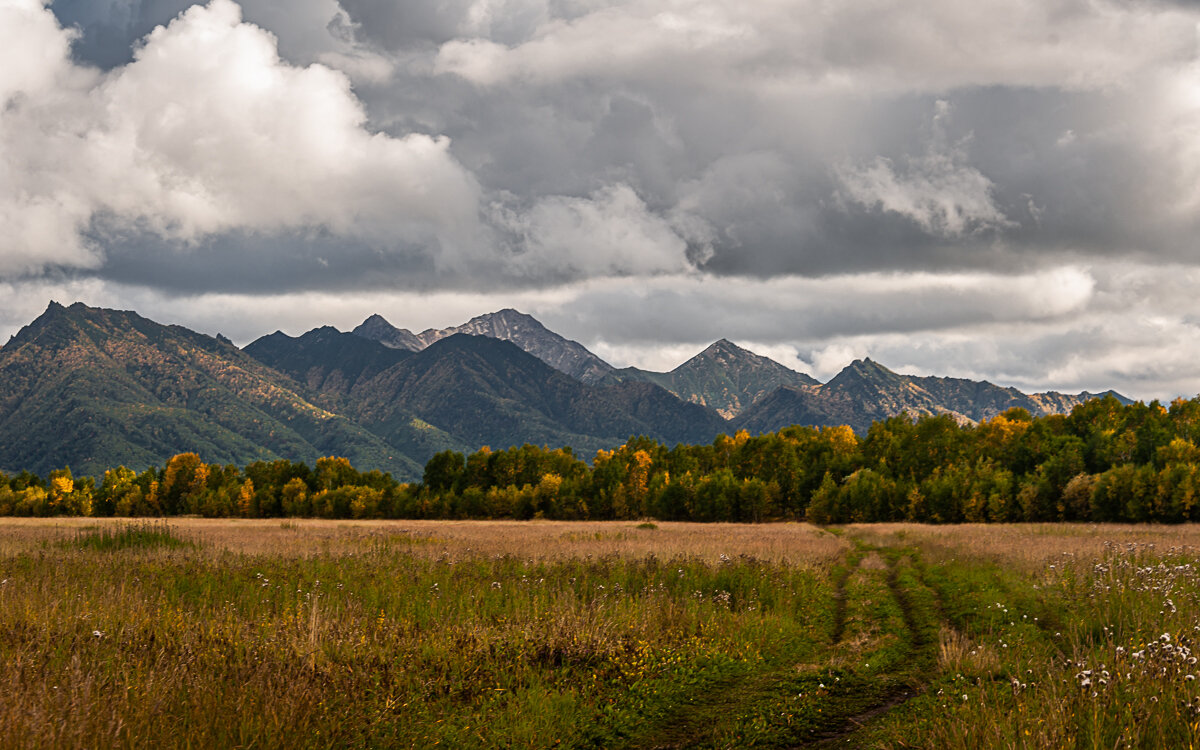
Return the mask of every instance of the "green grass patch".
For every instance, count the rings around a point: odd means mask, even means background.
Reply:
[[[165,521],[140,521],[101,526],[80,528],[64,545],[72,548],[105,552],[112,552],[131,549],[179,549],[196,547],[195,542],[182,538],[174,528]]]

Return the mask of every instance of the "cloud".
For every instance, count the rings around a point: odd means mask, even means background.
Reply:
[[[897,371],[987,380],[1028,391],[1055,390],[1073,392],[1114,388],[1132,397],[1149,399],[1196,395],[1194,348],[1200,345],[1200,307],[1192,291],[1200,279],[1200,271],[1183,265],[1155,266],[1115,261],[1083,267],[1061,267],[1014,276],[985,273],[957,274],[863,274],[812,279],[795,277],[766,280],[667,277],[633,288],[612,281],[577,286],[571,301],[552,300],[538,317],[553,329],[577,340],[616,363],[668,371],[721,336],[826,381],[852,360],[868,356]],[[653,328],[638,325],[640,320],[655,320]]]
[[[0,182],[0,215],[17,239],[0,250],[0,273],[29,273],[55,264],[94,267],[103,262],[102,242],[83,238],[115,236],[134,230],[183,244],[228,231],[273,233],[316,228],[363,241],[384,252],[391,246],[408,242],[453,249],[474,243],[480,190],[473,177],[448,153],[448,139],[419,134],[390,137],[365,130],[366,116],[343,74],[318,64],[300,68],[281,61],[270,33],[241,21],[239,6],[225,0],[191,8],[168,26],[155,28],[136,51],[134,62],[105,74],[75,66],[65,55],[70,36],[36,0],[8,0],[5,10],[13,24],[4,28],[57,55],[38,63],[34,74],[19,66],[5,78],[6,106],[0,112],[0,148],[5,165]],[[27,50],[19,45],[0,47],[4,62],[20,63]]]
[[[247,22],[271,31],[277,40],[281,56],[292,64],[303,67],[315,62],[323,62],[346,73],[357,82],[378,82],[391,74],[388,57],[358,40],[359,27],[336,0],[291,0],[286,4],[265,0],[241,0],[240,5]],[[197,3],[189,0],[56,0],[49,7],[63,27],[74,29],[75,38],[71,53],[78,61],[107,70],[132,62],[134,47],[157,26],[164,26]]]
[[[63,31],[49,13],[43,12],[41,3],[36,0],[9,0],[0,7],[0,44],[5,51],[6,64],[0,70],[0,102],[6,105],[14,98],[45,89],[70,72],[68,53],[74,34]]]
[[[540,200],[530,210],[522,212],[495,207],[495,221],[517,237],[518,252],[511,260],[534,278],[552,268],[572,279],[605,276],[646,275],[684,271],[690,268],[686,258],[687,243],[665,219],[650,212],[646,205],[628,185],[616,184],[603,187],[584,198],[549,196]]]
[[[969,136],[953,144],[947,143],[940,121],[949,116],[950,108],[947,102],[938,100],[934,119],[935,139],[922,155],[905,158],[899,171],[891,159],[879,157],[864,165],[844,165],[837,172],[849,199],[869,208],[877,208],[909,218],[928,233],[952,239],[1013,225],[996,206],[993,199],[994,184],[976,168],[969,166],[966,148]]]
[[[1092,256],[1138,255],[1179,260],[1191,253],[1200,160],[1192,137],[1200,114],[1181,105],[1194,89],[1198,9],[1180,5],[1095,2],[953,4],[888,2],[729,4],[641,0],[625,3],[546,4],[521,31],[501,35],[468,25],[471,5],[449,23],[431,59],[437,89],[453,92],[455,116],[440,124],[486,189],[496,186],[533,202],[547,194],[585,195],[616,179],[632,187],[653,212],[692,216],[708,235],[701,269],[718,275],[831,274],[875,270],[1008,270]],[[633,101],[644,112],[639,119],[612,116]],[[411,43],[379,40],[413,50]]]
[[[1098,284],[1092,270],[1078,267],[1060,267],[1018,275],[983,273],[872,273],[813,278],[790,276],[767,279],[713,279],[700,276],[668,276],[633,287],[614,280],[582,286],[569,311],[558,311],[555,316],[566,328],[597,339],[650,345],[662,339],[703,346],[720,337],[777,345],[796,341],[846,338],[875,333],[914,335],[940,330],[980,330],[988,327],[1071,319],[1092,307]],[[639,325],[639,320],[654,320],[654,326]]]
[[[918,88],[940,92],[962,86],[1053,86],[1088,89],[1123,83],[1145,69],[1190,58],[1194,51],[1194,11],[1181,7],[1080,0],[1053,2],[985,0],[967,6],[947,0],[922,3],[919,12],[902,0],[830,4],[818,0],[733,4],[699,0],[636,0],[629,3],[592,5],[586,13],[545,18],[521,39],[500,41],[481,35],[450,38],[440,45],[437,67],[486,87],[520,79],[543,82],[596,76],[606,79],[666,80],[675,85],[711,81],[719,86],[747,82],[746,72],[770,71],[755,86],[763,91],[783,86],[832,90],[854,88],[882,93]]]
[[[177,150],[137,156],[127,185],[33,195],[18,211],[63,234],[42,243],[52,263],[125,273],[134,247],[164,285],[201,277],[202,255],[246,243],[299,271],[324,261],[340,268],[328,276],[281,274],[269,289],[359,284],[451,289],[546,286],[591,276],[676,272],[682,264],[720,276],[824,275],[872,271],[1002,271],[1102,256],[1188,257],[1200,202],[1200,152],[1195,145],[1196,9],[1154,4],[988,2],[968,12],[951,2],[924,3],[918,15],[905,3],[758,3],[743,7],[704,0],[620,2],[462,1],[428,6],[361,0],[302,0],[287,14],[263,0],[246,0],[245,18],[270,26],[279,51],[261,26],[227,23],[218,63],[202,83],[189,65],[184,31],[218,6],[191,10],[140,44],[165,54],[111,69],[93,89],[126,94],[71,128],[112,151],[110,132],[142,144],[139,106],[145,90],[160,110],[176,109],[226,137],[189,163]],[[116,2],[108,20],[130,34],[182,4]],[[585,231],[586,254],[562,233],[588,211],[598,217],[628,216],[630,236]],[[258,107],[230,71],[246,62],[277,75],[275,94]],[[326,154],[299,127],[305,106],[345,138],[328,140]],[[59,14],[84,20],[78,45],[94,37],[99,6],[66,2]],[[200,98],[224,73],[232,108],[223,116]],[[622,215],[606,192],[620,188],[631,201]],[[430,185],[405,185],[398,175],[415,173]],[[649,254],[627,252],[638,241],[651,241]],[[324,107],[321,95],[338,89],[336,106]],[[156,164],[169,171],[172,181],[145,172]],[[33,137],[21,153],[51,147]]]

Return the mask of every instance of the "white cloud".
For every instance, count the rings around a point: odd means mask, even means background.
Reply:
[[[540,200],[528,211],[516,212],[497,207],[494,212],[496,222],[520,236],[520,252],[512,262],[533,278],[548,272],[574,279],[595,276],[623,276],[685,271],[689,266],[686,256],[687,243],[667,220],[651,212],[632,188],[624,184],[613,184],[595,191],[588,197],[549,196]]]
[[[30,0],[5,0],[6,19],[56,56],[35,65],[39,73],[2,73],[9,104],[0,114],[0,211],[10,240],[0,247],[0,273],[27,273],[52,264],[95,266],[98,253],[80,238],[97,218],[110,228],[134,227],[182,242],[230,230],[271,232],[310,227],[367,240],[385,249],[398,241],[436,242],[449,247],[476,242],[479,190],[473,177],[449,154],[447,139],[415,134],[397,138],[367,131],[366,116],[345,75],[318,64],[299,69],[280,60],[271,34],[241,21],[239,6],[225,0],[191,8],[168,26],[155,29],[137,51],[135,61],[102,76],[75,67],[66,57],[70,33],[57,27],[50,12]],[[23,64],[24,46],[0,46],[0,71]]]
[[[546,18],[517,43],[503,44],[488,38],[487,28],[462,28],[477,36],[449,41],[439,51],[437,67],[486,86],[519,79],[547,82],[584,77],[654,79],[720,87],[748,83],[766,90],[777,87],[892,91],[918,88],[940,90],[969,85],[1051,86],[1086,89],[1126,84],[1131,76],[1166,62],[1184,60],[1194,53],[1194,12],[1176,6],[1077,0],[1056,2],[989,0],[966,4],[950,0],[935,0],[917,5],[903,0],[829,3],[818,0],[721,3],[710,0],[635,0],[617,4],[603,3],[571,18]],[[771,71],[757,80],[744,73]]]
[[[930,234],[951,238],[1004,226],[1010,223],[992,200],[993,183],[976,169],[960,163],[950,154],[931,152],[918,157],[905,160],[899,170],[891,159],[880,157],[865,165],[840,169],[838,175],[849,198],[867,207],[877,207],[909,218]]]
[[[4,50],[4,65],[0,67],[0,108],[7,106],[14,97],[39,92],[56,84],[59,79],[71,72],[68,57],[70,43],[73,35],[61,29],[51,14],[45,10],[41,0],[5,0],[0,5],[0,50]]]
[[[972,234],[1014,225],[993,202],[994,184],[977,169],[969,165],[967,150],[970,137],[949,144],[941,122],[951,114],[949,104],[939,99],[933,121],[934,136],[923,154],[904,158],[898,167],[893,160],[880,156],[864,165],[845,165],[835,171],[848,198],[864,206],[898,214],[912,220],[927,233],[953,239]]]

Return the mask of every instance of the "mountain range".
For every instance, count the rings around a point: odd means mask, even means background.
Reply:
[[[276,331],[240,349],[225,339],[151,321],[133,312],[54,304],[0,348],[0,467],[44,473],[69,464],[76,473],[96,475],[118,464],[141,470],[186,450],[199,453],[206,462],[239,464],[281,458],[310,462],[323,455],[347,456],[359,469],[382,469],[405,479],[419,479],[424,461],[440,450],[474,451],[483,445],[502,447],[526,442],[575,448],[583,456],[641,434],[666,443],[707,443],[720,433],[743,429],[759,434],[789,425],[847,424],[863,433],[874,420],[902,414],[949,414],[961,422],[980,421],[1017,405],[1036,415],[1067,411],[1095,394],[1030,394],[980,381],[900,375],[868,359],[854,361],[827,384],[721,339],[669,373],[614,367],[577,343],[552,332],[534,318],[510,309],[475,318],[461,326],[411,333],[374,314],[349,333],[323,326],[295,338]]]

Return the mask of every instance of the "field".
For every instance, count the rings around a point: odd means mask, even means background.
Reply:
[[[351,522],[280,520],[214,521],[190,518],[151,522],[7,518],[0,527],[0,740],[4,747],[887,747],[1190,747],[1199,736],[1200,692],[1192,640],[1200,634],[1200,528],[1188,526],[1024,525],[959,526],[869,525],[822,529],[801,524],[742,525],[615,522]]]

